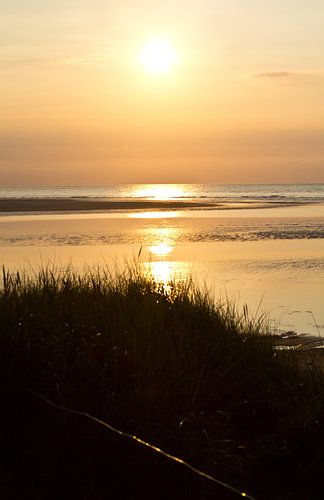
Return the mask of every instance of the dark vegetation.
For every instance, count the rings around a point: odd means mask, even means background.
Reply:
[[[239,316],[231,306],[215,304],[203,293],[190,284],[165,288],[139,273],[135,266],[114,277],[107,271],[90,272],[81,276],[70,270],[62,272],[46,269],[32,279],[4,272],[0,298],[0,388],[1,392],[0,477],[1,499],[44,499],[236,499],[238,494],[199,476],[185,467],[124,436],[118,435],[88,418],[53,407],[36,394],[43,395],[55,404],[91,414],[128,433],[133,434],[242,491],[260,499],[321,499],[323,490],[323,375],[315,365],[300,369],[293,355],[275,351],[270,335],[260,335],[261,325]]]

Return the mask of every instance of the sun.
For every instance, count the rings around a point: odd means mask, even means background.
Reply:
[[[169,72],[176,62],[177,60],[177,56],[176,52],[168,40],[162,39],[153,39],[146,43],[139,55],[139,60],[142,65],[147,72],[153,74],[161,74]]]

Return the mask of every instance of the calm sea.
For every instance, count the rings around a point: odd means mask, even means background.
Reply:
[[[125,257],[131,259],[140,252],[144,267],[149,269],[157,281],[167,282],[175,277],[181,279],[189,276],[217,291],[226,290],[226,295],[239,304],[245,302],[255,314],[270,311],[275,323],[280,319],[280,328],[286,331],[293,330],[303,333],[324,334],[323,298],[324,294],[324,184],[270,185],[160,184],[124,184],[95,187],[91,186],[39,187],[0,187],[0,198],[75,198],[123,200],[180,200],[205,202],[208,209],[155,210],[106,210],[101,212],[73,213],[32,213],[0,214],[0,264],[12,270],[21,267],[34,269],[41,265],[57,261],[63,267],[71,262],[82,269],[84,265],[102,265],[106,262],[124,262]],[[207,206],[219,203],[214,210]]]
[[[223,185],[217,184],[118,184],[103,186],[34,186],[12,187],[0,187],[0,198],[92,198],[96,199],[101,198],[118,200],[135,199],[176,200],[189,200],[228,203],[251,204],[256,202],[277,205],[283,205],[313,203],[324,203],[324,184],[286,184],[282,185],[274,184]]]
[[[0,187],[0,198],[24,199],[48,198],[65,199],[71,198],[102,199],[115,201],[130,200],[173,200],[200,201],[209,208],[214,203],[219,205],[212,210],[196,210],[182,208],[180,212],[168,214],[164,210],[156,220],[156,213],[150,218],[144,210],[143,216],[146,220],[145,230],[137,224],[135,220],[123,224],[123,231],[117,219],[124,216],[132,218],[132,214],[109,209],[110,215],[117,220],[98,227],[96,231],[92,228],[76,230],[77,225],[64,232],[64,221],[60,222],[54,230],[48,231],[49,221],[44,231],[5,231],[0,228],[0,242],[1,246],[14,245],[31,245],[35,246],[52,245],[78,245],[135,244],[152,245],[158,240],[164,240],[166,230],[162,230],[167,224],[168,242],[173,243],[189,242],[244,241],[278,240],[324,239],[324,221],[323,217],[324,195],[324,184],[290,184],[278,185],[272,184],[242,185],[192,184],[118,184],[105,186],[52,186]],[[133,216],[140,218],[141,214],[135,210]],[[157,229],[162,237],[157,238]],[[232,208],[236,210],[223,210]]]

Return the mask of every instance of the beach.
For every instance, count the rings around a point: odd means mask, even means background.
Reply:
[[[117,266],[120,270],[127,262],[139,261],[143,270],[165,285],[172,280],[181,281],[192,279],[200,286],[206,287],[216,300],[230,300],[237,305],[238,311],[247,306],[251,315],[266,315],[272,328],[279,332],[291,331],[312,336],[324,335],[324,315],[322,307],[322,298],[324,294],[324,185],[133,185],[129,184],[94,187],[32,187],[0,188],[0,262],[8,269],[22,269],[26,272],[35,272],[40,266],[53,265],[61,267],[72,265],[79,270],[89,267]]]
[[[60,199],[56,198],[50,199],[4,199],[0,199],[0,213],[31,212],[69,212],[71,211],[78,212],[124,210],[130,210],[157,209],[162,210],[177,209],[200,208],[216,208],[216,204],[182,201],[146,200],[133,200],[115,201],[104,199],[100,200],[94,199]]]
[[[243,497],[250,500],[321,499],[324,491],[324,121],[323,90],[324,2],[267,2],[133,2],[49,2],[4,0],[1,5],[0,96],[0,391],[1,397],[0,496],[7,499],[160,500],[233,500]]]
[[[119,201],[108,199],[95,199],[87,198],[83,199],[55,198],[35,198],[31,199],[25,198],[16,199],[4,198],[0,198],[0,213],[17,213],[70,212],[83,213],[96,211],[105,213],[117,210],[188,210],[193,209],[216,210],[241,210],[245,208],[249,210],[256,209],[272,209],[276,208],[300,206],[298,202],[267,201],[255,201],[225,202],[184,200],[158,200],[136,199]]]
[[[247,304],[251,315],[267,315],[271,325],[279,331],[289,331],[316,336],[324,333],[324,314],[322,308],[322,298],[324,294],[324,205],[320,203],[298,203],[297,199],[281,200],[284,206],[272,205],[268,199],[239,199],[227,198],[221,202],[214,199],[191,199],[163,200],[159,199],[65,198],[59,192],[60,198],[0,198],[0,261],[7,268],[34,271],[42,265],[73,266],[80,270],[87,266],[122,266],[139,258],[143,270],[152,274],[156,280],[165,283],[173,279],[180,280],[191,278],[201,286],[207,287],[217,300],[229,299],[237,304],[238,310]],[[255,208],[256,203],[263,204],[262,208]]]

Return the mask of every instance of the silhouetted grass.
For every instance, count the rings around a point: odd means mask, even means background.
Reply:
[[[271,337],[265,334],[262,322],[250,321],[246,312],[240,316],[230,304],[216,304],[190,282],[180,285],[171,284],[166,288],[140,273],[137,266],[133,265],[118,273],[110,273],[108,269],[89,271],[80,276],[72,270],[44,269],[31,278],[4,271],[0,297],[1,443],[0,489],[6,498],[77,498],[92,499],[169,498],[174,499],[236,498],[235,494],[198,477],[184,468],[80,416],[55,409],[27,389],[42,395],[59,405],[91,414],[126,432],[140,437],[240,490],[262,499],[305,498],[321,498],[323,461],[323,375],[315,366],[301,372],[292,354],[275,351]]]

